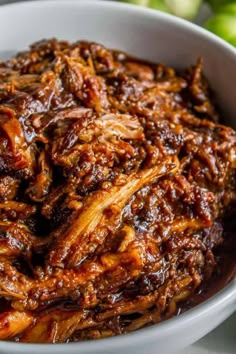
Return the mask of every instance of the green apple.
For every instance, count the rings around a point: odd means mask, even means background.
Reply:
[[[207,21],[204,27],[217,35],[221,37],[233,45],[236,45],[236,14],[231,15],[222,13],[223,14],[218,14],[214,16]]]
[[[222,7],[226,5],[227,4],[229,4],[236,3],[236,1],[234,0],[207,0],[207,2],[211,5],[212,9],[214,12],[218,12],[221,11]]]

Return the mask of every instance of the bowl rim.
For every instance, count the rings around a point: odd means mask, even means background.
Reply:
[[[122,347],[128,345],[134,338],[136,346],[140,343],[146,342],[155,336],[159,337],[170,332],[178,326],[183,327],[190,326],[193,320],[195,322],[201,317],[208,318],[209,314],[214,312],[219,307],[226,307],[230,304],[236,311],[236,277],[229,284],[208,299],[190,309],[179,316],[176,316],[164,321],[130,333],[108,338],[91,340],[84,342],[59,343],[53,344],[37,343],[24,343],[4,341],[0,341],[0,349],[11,350],[13,351],[20,347],[26,353],[32,353],[33,350],[39,348],[47,350],[56,349],[58,353],[64,353],[65,345],[69,348],[77,346],[78,353],[83,353],[83,349],[94,351],[98,348],[98,344],[109,350],[115,347],[119,348],[121,345],[121,336],[122,338]],[[36,1],[24,1],[17,3],[4,4],[0,6],[0,12],[12,9],[26,8],[34,10],[42,7],[46,9],[56,5],[57,8],[72,7],[78,8],[83,7],[89,8],[90,7],[109,8],[115,10],[118,8],[132,13],[141,14],[156,20],[161,19],[168,23],[177,25],[190,33],[194,33],[225,49],[229,53],[236,58],[236,48],[217,36],[203,28],[195,24],[167,13],[159,12],[161,11],[145,8],[140,6],[112,1],[96,0],[92,0],[88,1],[84,0],[79,1],[73,0],[40,0]]]
[[[115,347],[119,348],[121,344],[124,348],[134,340],[135,340],[135,346],[144,342],[148,342],[151,338],[168,334],[170,332],[178,326],[185,328],[191,326],[192,322],[202,318],[208,319],[210,314],[219,308],[226,307],[231,304],[236,312],[236,279],[233,279],[228,285],[205,301],[188,310],[184,313],[178,316],[173,317],[169,319],[138,330],[133,332],[103,339],[97,339],[81,342],[59,343],[54,344],[50,343],[47,344],[43,343],[25,343],[5,341],[0,341],[0,348],[6,348],[13,351],[20,346],[21,349],[26,353],[32,353],[32,350],[39,348],[47,350],[48,349],[52,349],[59,350],[64,354],[65,346],[69,348],[74,347],[78,347],[78,353],[82,353],[86,348],[86,354],[88,350],[96,352],[99,344],[108,350]],[[120,342],[122,337],[122,343]]]
[[[226,41],[215,34],[200,26],[192,22],[176,16],[172,14],[149,8],[142,6],[117,1],[113,0],[79,0],[81,1],[73,0],[36,0],[38,1],[30,0],[22,0],[18,2],[0,4],[0,12],[10,9],[27,7],[29,8],[36,9],[42,7],[49,8],[53,5],[59,8],[67,7],[71,6],[80,7],[92,7],[97,6],[102,8],[109,7],[112,9],[122,9],[131,12],[158,19],[159,18],[163,19],[170,23],[174,23],[191,32],[197,33],[203,37],[207,38],[214,43],[222,46],[232,54],[236,56],[236,47],[235,47]]]

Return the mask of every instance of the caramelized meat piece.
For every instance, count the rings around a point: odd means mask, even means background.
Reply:
[[[4,176],[3,174],[0,178],[0,200],[3,201],[9,201],[15,198],[16,196],[19,185],[19,181],[16,179],[8,175]]]
[[[1,221],[0,224],[0,255],[6,255],[7,257],[20,255],[29,257],[30,247],[31,249],[33,238],[30,232],[25,225],[19,223],[19,224],[12,222],[6,222]]]
[[[14,112],[10,108],[0,107],[0,129],[1,133],[0,140],[0,172],[4,172],[23,171],[27,175],[32,175],[33,171],[34,160],[31,154],[30,147],[26,143],[23,130],[19,121],[15,116]]]
[[[184,304],[191,303],[201,289],[215,278],[222,268],[220,253],[229,247],[229,237],[223,227],[225,218],[235,202],[236,134],[234,130],[221,124],[206,80],[202,72],[202,61],[180,73],[162,64],[153,64],[134,59],[124,53],[108,49],[97,43],[79,41],[72,44],[52,39],[33,44],[29,50],[18,54],[13,58],[0,64],[0,339],[22,342],[59,343],[107,337],[129,332],[166,319],[178,313]],[[232,278],[233,272],[227,271],[227,282]]]
[[[32,315],[25,312],[22,312],[11,310],[0,315],[0,320],[1,324],[0,331],[0,338],[3,339],[9,339],[21,333],[31,324],[33,320],[33,316]]]
[[[163,165],[155,167],[149,170],[144,170],[138,174],[131,175],[127,178],[120,176],[120,181],[118,186],[114,186],[104,191],[99,191],[90,196],[85,200],[78,217],[73,223],[72,227],[68,229],[67,233],[62,235],[62,239],[58,238],[53,246],[53,250],[50,254],[50,264],[56,266],[61,266],[64,259],[68,258],[67,267],[73,267],[84,258],[84,256],[95,250],[99,246],[111,231],[113,234],[121,222],[120,217],[127,202],[137,190],[141,189],[145,184],[149,184],[156,179],[169,171],[172,171],[178,166],[169,164],[165,160]],[[96,236],[94,240],[95,232],[96,229]]]

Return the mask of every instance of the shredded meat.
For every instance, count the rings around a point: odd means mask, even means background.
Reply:
[[[211,279],[218,266],[217,250],[224,245],[226,237],[223,226],[224,217],[235,201],[236,133],[232,128],[222,125],[207,82],[202,73],[202,61],[180,73],[162,64],[153,64],[134,59],[119,51],[110,50],[99,44],[80,41],[72,44],[52,39],[33,44],[30,49],[5,62],[0,63],[0,339],[27,342],[53,343],[102,338],[132,331],[170,317],[177,313],[180,304],[194,297],[202,284]]]

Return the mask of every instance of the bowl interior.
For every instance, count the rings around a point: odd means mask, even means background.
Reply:
[[[17,51],[26,49],[30,43],[45,38],[55,37],[72,41],[83,39],[96,41],[114,49],[121,49],[134,56],[155,62],[161,62],[179,69],[195,63],[198,57],[202,57],[204,61],[204,72],[216,96],[217,101],[224,114],[226,123],[236,127],[236,109],[234,88],[236,80],[236,50],[228,44],[209,33],[191,24],[168,15],[143,9],[138,7],[126,6],[112,2],[74,1],[41,1],[17,5],[5,6],[0,9],[0,57],[4,59]],[[186,340],[185,345],[197,339],[222,321],[228,315],[233,312],[232,308],[236,294],[235,282],[233,283],[214,300],[200,306],[202,310],[194,309],[183,315],[182,325],[179,327],[179,331],[192,325],[194,315],[196,322],[201,314],[206,324]],[[112,343],[108,340],[106,345],[107,351],[103,350],[101,345],[96,351],[96,342],[86,347],[82,342],[81,349],[77,346],[73,353],[115,353],[112,348],[116,345],[118,349],[123,348],[125,344],[120,344],[119,339],[114,338]],[[230,303],[231,308],[221,314],[215,324],[208,323],[207,312],[210,306],[213,314],[217,311],[216,307],[217,303],[221,309]],[[172,328],[167,322],[159,325],[159,330],[162,334],[162,338],[168,342],[169,331],[178,328],[179,319],[172,319]],[[25,352],[37,354],[42,351],[39,347],[23,345]],[[17,345],[8,343],[9,349],[1,352],[24,352]],[[134,333],[129,336],[135,341],[140,342],[147,332],[143,331],[140,340]],[[149,331],[149,337],[159,337],[154,328]],[[64,353],[65,349],[57,346],[57,353]],[[130,349],[133,354],[129,341],[122,339]],[[177,340],[178,348],[184,347],[183,343]],[[44,353],[50,353],[47,345]],[[20,28],[15,30],[18,23]],[[162,343],[159,335],[160,345]],[[72,348],[68,351],[72,353]]]
[[[215,93],[218,102],[230,124],[234,125],[236,113],[234,87],[236,80],[235,60],[236,50],[225,42],[217,38],[213,35],[191,24],[168,15],[149,10],[143,11],[143,8],[114,3],[87,1],[69,1],[52,1],[25,3],[19,6],[13,5],[2,7],[0,13],[0,57],[6,57],[19,50],[26,48],[31,43],[40,39],[54,37],[71,40],[84,39],[100,42],[111,48],[123,50],[137,57],[156,62],[162,62],[177,68],[182,68],[195,63],[198,57],[202,57],[204,61],[204,71]],[[16,24],[19,24],[19,30],[16,30]]]

